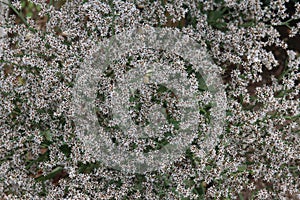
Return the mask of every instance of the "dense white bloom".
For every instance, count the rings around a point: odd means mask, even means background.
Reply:
[[[33,0],[33,4],[38,12],[37,16],[21,19],[12,10],[0,24],[7,36],[1,38],[0,71],[0,198],[7,199],[200,199],[237,199],[242,196],[246,199],[252,197],[258,199],[276,199],[299,198],[299,162],[300,158],[299,117],[299,67],[300,63],[299,32],[300,4],[293,1],[226,0],[222,1],[181,1],[132,1],[47,1]],[[227,107],[218,109],[226,110],[227,116],[215,115],[225,119],[224,132],[216,139],[206,142],[214,145],[214,149],[204,149],[203,144],[205,133],[215,129],[208,124],[212,120],[213,104],[213,96],[201,85],[200,76],[197,72],[198,66],[189,67],[192,61],[184,60],[181,56],[149,49],[128,52],[117,60],[99,77],[98,98],[95,102],[97,106],[97,118],[100,124],[108,130],[102,132],[107,144],[118,145],[127,151],[139,152],[156,150],[174,136],[167,133],[176,133],[176,123],[181,114],[175,106],[176,98],[172,93],[164,92],[154,95],[160,87],[141,87],[141,93],[133,91],[130,104],[130,113],[134,123],[146,125],[148,119],[164,125],[156,132],[149,133],[152,139],[141,139],[122,133],[117,125],[124,119],[112,119],[111,100],[114,96],[116,101],[126,94],[121,93],[119,98],[112,92],[118,80],[121,84],[127,71],[138,66],[142,68],[152,62],[168,65],[189,75],[189,82],[193,91],[200,87],[205,91],[197,96],[200,109],[198,119],[200,130],[188,150],[170,165],[164,164],[161,169],[143,174],[127,174],[109,167],[98,161],[92,151],[86,151],[83,142],[76,136],[79,124],[74,123],[74,114],[79,112],[72,107],[73,94],[72,90],[80,67],[98,51],[98,45],[114,35],[141,26],[172,27],[175,33],[180,31],[207,49],[216,65],[220,66],[226,91]],[[163,117],[153,114],[157,107],[149,108],[155,100],[166,108],[170,123],[159,123]],[[21,9],[23,1],[13,1],[14,9],[25,12],[25,8]],[[143,79],[145,86],[151,79],[151,71],[146,71]],[[166,133],[163,137],[156,133]],[[164,80],[163,74],[158,80]],[[99,149],[95,144],[94,150]],[[112,159],[123,159],[118,157]]]

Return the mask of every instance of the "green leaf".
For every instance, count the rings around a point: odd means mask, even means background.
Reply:
[[[36,181],[43,181],[48,180],[53,178],[59,173],[63,170],[63,168],[59,166],[60,167],[57,167],[50,172],[50,173],[45,176],[41,176],[36,179]]]
[[[51,130],[45,130],[47,131],[42,131],[41,133],[44,138],[48,141],[52,141],[52,135],[50,131]]]

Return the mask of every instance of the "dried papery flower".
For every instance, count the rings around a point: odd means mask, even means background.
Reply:
[[[57,1],[0,1],[1,8],[6,7],[7,15],[1,13],[0,69],[0,198],[7,199],[240,199],[299,199],[299,155],[300,150],[299,131],[299,19],[300,7],[297,1],[249,1],[245,0],[173,1],[119,1]],[[159,163],[159,167],[147,167],[139,165],[145,157],[145,153],[158,152],[173,140],[177,145],[181,144],[186,147],[178,154],[171,153],[161,157],[155,157],[147,164]],[[96,129],[102,142],[109,148],[98,147],[100,141],[81,131]],[[182,107],[191,102],[197,105],[187,113]],[[101,62],[110,60],[109,65],[95,65],[95,56]],[[76,98],[76,92],[82,96],[93,97],[89,99]],[[90,139],[89,143],[77,134]],[[120,166],[109,166],[110,161]],[[179,128],[194,131],[181,132]],[[112,149],[117,151],[106,157]],[[112,41],[119,42],[109,46]],[[189,142],[183,141],[188,136]],[[189,123],[179,123],[185,120]]]

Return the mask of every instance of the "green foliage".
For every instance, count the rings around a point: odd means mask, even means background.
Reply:
[[[81,173],[87,174],[90,173],[94,172],[94,170],[100,167],[100,162],[94,162],[96,163],[88,162],[84,164],[83,162],[79,162],[78,165],[78,172]]]
[[[228,8],[225,7],[223,8],[210,11],[207,12],[207,20],[208,24],[217,29],[224,30],[226,29],[227,24],[224,20],[224,16],[226,16],[226,11],[228,11]]]
[[[52,179],[58,174],[62,172],[63,170],[63,168],[59,166],[59,167],[54,168],[51,172],[44,176],[39,176],[41,177],[36,178],[36,181],[44,181]]]

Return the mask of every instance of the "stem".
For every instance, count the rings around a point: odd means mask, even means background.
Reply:
[[[27,27],[29,30],[35,33],[36,31],[35,29],[31,27],[22,14],[19,12],[17,10],[9,1],[9,3],[3,2],[5,1],[0,1],[0,3],[2,3],[6,5],[14,11],[22,21]]]

